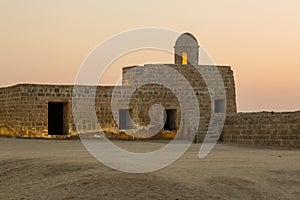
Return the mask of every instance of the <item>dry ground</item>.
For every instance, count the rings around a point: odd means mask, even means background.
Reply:
[[[170,166],[155,172],[143,174],[129,174],[110,169],[93,158],[85,149],[79,140],[37,140],[0,138],[0,199],[175,199],[300,199],[300,149],[289,149],[222,144],[218,144],[212,152],[204,159],[200,160],[197,156],[199,145],[194,144],[181,158]],[[117,141],[116,143],[124,148],[143,149],[162,146],[164,142],[135,142]]]

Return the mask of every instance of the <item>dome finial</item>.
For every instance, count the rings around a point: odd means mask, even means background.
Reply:
[[[187,64],[191,64],[198,65],[199,59],[199,46],[197,40],[191,33],[186,32],[182,34],[181,34],[176,41],[174,48],[175,48],[175,64],[180,64],[184,65]]]

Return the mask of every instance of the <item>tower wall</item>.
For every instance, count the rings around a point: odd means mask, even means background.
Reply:
[[[187,56],[187,64],[197,65],[196,66],[199,64],[199,46],[197,40],[192,34],[188,33],[182,33],[178,38],[175,43],[174,50],[175,64],[184,64],[183,61],[183,54],[184,52]]]
[[[185,65],[185,66],[173,64],[163,65],[149,65],[141,66],[135,66],[123,68],[123,82],[128,86],[137,86],[137,83],[141,81],[150,82],[155,77],[164,77],[164,81],[175,84],[174,86],[178,92],[185,96],[189,95],[192,96],[196,95],[199,104],[189,104],[188,110],[194,111],[197,106],[200,111],[200,121],[197,134],[197,141],[202,141],[208,129],[211,116],[215,111],[214,102],[219,97],[209,93],[207,86],[204,80],[195,68],[191,65]],[[175,102],[176,97],[170,89],[165,87],[156,88],[150,85],[145,85],[143,88],[139,89],[140,94],[137,99],[144,103],[141,105],[138,101],[133,104],[134,111],[148,113],[151,106],[158,103],[165,107],[165,109],[174,109],[178,111],[178,119],[181,118],[180,113],[181,107],[178,102]],[[217,67],[223,80],[226,96],[225,103],[226,110],[224,112],[231,114],[236,113],[236,99],[234,78],[231,68],[227,66],[217,66]],[[158,70],[166,66],[172,68],[180,74],[183,75],[186,80],[192,87],[194,91],[193,93],[187,93],[183,84],[175,85],[177,81],[177,76],[164,72],[164,70]],[[211,70],[212,66],[197,66],[208,75]],[[181,122],[184,129],[189,126],[188,122]],[[180,120],[177,120],[177,127],[180,128]],[[144,96],[149,92],[153,95]],[[151,77],[144,76],[151,73]],[[138,124],[138,120],[142,120],[142,118],[136,118]],[[155,67],[156,71],[151,70]],[[215,78],[212,76],[207,78]],[[185,135],[187,134],[185,130]]]
[[[179,47],[175,47],[175,64],[182,64],[182,54],[183,52],[187,54],[187,63],[190,64],[194,65],[198,65],[199,61],[199,51],[198,47],[185,47],[181,46]]]

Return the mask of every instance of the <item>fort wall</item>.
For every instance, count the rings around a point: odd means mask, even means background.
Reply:
[[[32,138],[63,138],[78,137],[78,132],[73,121],[72,104],[73,86],[59,85],[37,85],[25,84],[4,88],[0,88],[0,135],[13,136]],[[296,112],[286,112],[280,113],[268,112],[246,113],[240,113],[228,112],[220,140],[222,142],[228,143],[251,144],[277,146],[296,147],[300,147],[300,111]],[[120,99],[120,108],[128,108],[123,102],[124,98],[130,98],[129,106],[132,110],[131,116],[135,124],[139,126],[146,126],[150,121],[149,114],[149,110],[151,106],[157,103],[161,104],[167,109],[172,109],[179,110],[176,126],[180,127],[180,106],[175,96],[172,92],[161,86],[153,84],[138,88],[131,97],[128,91],[131,86],[116,86],[122,88],[122,94],[113,94],[114,86],[97,86],[95,95],[95,111],[98,118],[96,122],[86,118],[80,124],[84,127],[78,127],[93,132],[97,132],[98,128],[97,123],[99,122],[103,129],[109,129],[116,133],[120,131],[112,113],[111,106],[111,102],[112,98]],[[68,129],[66,135],[49,135],[48,130],[48,110],[49,102],[62,102],[65,106],[65,122]],[[203,124],[208,124],[210,119],[208,115],[204,115],[201,119],[201,125],[197,136],[200,143],[207,129]],[[89,95],[90,86],[82,86],[77,95]],[[83,111],[74,109],[74,113]]]
[[[231,143],[247,144],[264,145],[277,146],[296,147],[300,147],[300,111],[296,112],[282,112],[278,113],[270,112],[245,113],[241,113],[230,115],[228,115],[223,130],[222,134],[221,141]]]
[[[189,33],[183,33],[177,40],[174,47],[175,64],[149,64],[142,66],[132,66],[123,68],[123,86],[77,86],[75,91],[73,85],[50,85],[22,84],[4,88],[0,88],[0,135],[30,138],[73,138],[82,133],[86,135],[99,133],[100,128],[108,136],[123,135],[125,139],[133,139],[132,131],[145,136],[155,128],[157,136],[150,138],[174,138],[177,132],[182,139],[191,139],[190,134],[197,129],[195,142],[202,142],[206,134],[211,134],[208,138],[217,139],[216,130],[221,130],[222,126],[212,119],[224,119],[226,114],[225,124],[219,141],[246,144],[254,144],[300,147],[300,112],[280,113],[263,112],[257,113],[237,113],[234,75],[230,66],[199,65],[199,46],[195,37]],[[158,115],[151,118],[151,109],[157,105],[161,105]],[[194,121],[200,122],[197,128]],[[200,121],[198,114],[197,110],[200,110]],[[158,121],[153,123],[153,119]]]
[[[0,134],[7,135],[13,135],[17,134],[20,130],[22,126],[22,120],[20,116],[21,114],[21,98],[19,88],[20,87],[14,86],[10,87],[4,88],[0,88],[0,113],[1,111],[0,118]]]

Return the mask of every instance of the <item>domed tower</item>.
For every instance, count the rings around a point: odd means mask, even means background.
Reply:
[[[189,64],[198,65],[199,61],[199,46],[197,41],[195,37],[191,34],[186,32],[186,33],[181,34],[176,41],[174,48],[175,48],[175,64],[183,64],[181,65]]]

